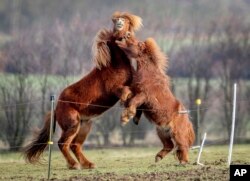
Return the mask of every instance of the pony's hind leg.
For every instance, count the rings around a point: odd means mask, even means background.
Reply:
[[[74,160],[70,154],[69,148],[72,141],[76,135],[79,129],[79,124],[77,124],[73,126],[66,130],[63,130],[62,133],[61,137],[58,142],[58,145],[65,158],[67,162],[68,168],[71,169],[80,169],[80,165]]]
[[[89,161],[85,156],[82,151],[82,146],[87,137],[88,134],[91,129],[92,125],[92,122],[90,121],[85,121],[81,123],[81,125],[80,129],[78,133],[72,142],[70,146],[70,147],[72,151],[73,152],[80,163],[82,167],[83,168],[87,168],[87,169],[91,168],[95,168],[95,164]]]
[[[184,164],[188,163],[189,158],[188,157],[188,148],[189,150],[188,146],[182,145],[180,146],[178,146],[178,150],[176,152],[177,157],[180,163],[180,164]]]
[[[180,163],[180,164],[184,164],[188,163],[189,158],[188,157],[188,153],[189,149],[188,142],[185,137],[186,136],[180,135],[176,135],[174,139],[176,141],[177,149],[176,154],[178,159]]]
[[[163,159],[167,154],[173,150],[174,146],[174,145],[171,139],[169,130],[165,130],[164,128],[157,128],[157,134],[159,137],[163,145],[163,149],[158,152],[155,157],[155,162],[157,162]]]
[[[124,86],[122,90],[122,93],[120,99],[123,104],[130,98],[132,97],[132,93],[129,87],[128,86]]]

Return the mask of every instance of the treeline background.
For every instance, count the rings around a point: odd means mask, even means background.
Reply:
[[[198,98],[202,99],[201,110],[201,133],[208,132],[208,139],[216,143],[226,143],[229,137],[231,128],[233,83],[238,83],[236,126],[236,142],[248,142],[250,138],[250,81],[250,0],[222,0],[218,1],[202,0],[136,0],[132,1],[112,0],[71,0],[0,0],[0,137],[0,147],[3,149],[18,150],[29,141],[36,127],[42,127],[44,114],[51,109],[49,99],[51,94],[59,95],[63,88],[79,79],[90,71],[94,65],[91,60],[91,48],[94,36],[102,28],[112,28],[111,16],[114,11],[127,11],[143,17],[143,28],[137,33],[137,37],[142,40],[151,37],[155,38],[162,49],[169,57],[169,68],[166,73],[171,77],[173,93],[191,110],[190,117],[197,132],[197,106],[194,101]],[[131,123],[124,127],[120,126],[119,116],[122,108],[119,104],[96,119],[87,144],[95,146],[126,145],[146,145],[159,144],[154,131],[154,126],[144,118],[137,127]],[[60,131],[54,136],[59,137]]]

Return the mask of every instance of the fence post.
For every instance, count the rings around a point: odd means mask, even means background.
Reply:
[[[51,95],[50,99],[51,103],[51,112],[50,127],[50,131],[48,144],[49,148],[49,158],[48,162],[49,160],[48,167],[48,180],[50,179],[50,175],[51,163],[51,153],[52,149],[51,148],[53,143],[52,140],[53,129],[54,119],[54,99],[55,101],[54,95]]]
[[[196,99],[197,111],[197,121],[196,119],[197,123],[196,121],[197,129],[196,127],[197,131],[196,129],[197,133],[196,134],[197,140],[196,144],[199,145],[200,145],[201,141],[199,140],[201,139],[200,136],[200,111],[201,99]]]
[[[236,108],[236,97],[237,89],[237,85],[238,84],[234,83],[234,88],[233,103],[232,119],[231,133],[230,140],[229,150],[228,161],[228,165],[229,167],[231,163],[232,151],[233,147],[234,133],[235,124]]]
[[[203,138],[202,143],[200,147],[199,153],[197,158],[197,162],[196,163],[203,166],[204,165],[200,163],[200,159],[203,148],[206,138],[207,133],[205,131]]]

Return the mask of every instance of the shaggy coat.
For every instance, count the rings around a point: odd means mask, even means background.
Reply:
[[[88,160],[82,151],[82,146],[89,132],[90,132],[92,123],[91,118],[98,116],[111,107],[119,100],[123,86],[130,85],[132,78],[132,71],[129,60],[122,50],[116,45],[115,41],[122,37],[128,30],[133,32],[141,27],[141,18],[132,14],[116,12],[112,17],[114,23],[114,27],[123,27],[123,29],[119,29],[114,28],[112,31],[106,30],[101,30],[97,35],[94,41],[93,50],[93,60],[96,65],[92,71],[80,80],[64,89],[58,99],[55,111],[55,119],[61,128],[62,132],[61,137],[58,142],[58,145],[62,153],[65,158],[70,169],[89,168],[94,168],[95,164]],[[39,160],[39,158],[47,146],[47,143],[49,139],[49,126],[50,116],[47,115],[44,127],[40,131],[37,136],[25,149],[24,153],[27,161],[33,163]],[[78,161],[78,162],[71,156],[70,151],[72,151]],[[121,17],[124,24],[116,24]]]
[[[163,144],[163,149],[155,157],[156,162],[160,160],[168,153],[175,148],[178,149],[176,153],[180,163],[184,163],[188,162],[188,150],[193,143],[195,137],[192,125],[187,114],[180,114],[179,111],[186,109],[181,102],[175,98],[170,89],[169,81],[169,77],[165,75],[165,73],[167,66],[167,59],[155,42],[151,37],[144,42],[138,42],[135,38],[127,37],[121,41],[115,41],[118,45],[127,55],[131,59],[137,61],[137,70],[134,75],[132,83],[130,87],[125,87],[123,91],[122,101],[128,100],[127,107],[122,114],[122,120],[124,124],[135,115],[137,107],[141,106],[146,117],[152,122],[156,124],[158,136]]]

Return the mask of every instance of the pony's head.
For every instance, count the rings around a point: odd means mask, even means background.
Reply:
[[[130,32],[127,32],[125,36],[120,40],[116,40],[116,44],[122,49],[129,59],[133,59],[133,58],[137,59],[138,57],[142,56],[142,52],[144,51],[145,47],[145,43],[143,42],[138,41]]]
[[[135,59],[138,61],[148,61],[152,62],[155,66],[159,68],[161,72],[165,74],[167,67],[168,60],[167,59],[166,55],[161,51],[159,46],[157,44],[153,38],[149,38],[144,42],[137,41],[133,36],[127,36],[120,41],[116,41],[116,43],[124,52],[130,59]]]
[[[113,23],[114,23],[113,31],[120,39],[126,32],[130,31],[129,32],[133,33],[138,30],[142,27],[142,19],[138,16],[125,12],[120,12],[116,11],[118,12],[113,13],[112,18]]]
[[[134,32],[140,29],[142,25],[142,19],[138,16],[125,12],[114,12],[112,16],[112,20],[114,24],[113,31],[108,31],[110,30],[103,29],[97,33],[96,38],[95,36],[94,42],[92,48],[93,60],[95,63],[97,68],[100,69],[103,67],[107,67],[109,64],[111,60],[111,54],[110,50],[108,46],[108,42],[114,37],[115,39],[119,39],[123,37],[126,33],[127,32],[131,32],[131,34],[134,34]]]

